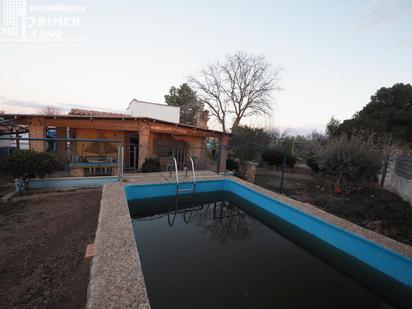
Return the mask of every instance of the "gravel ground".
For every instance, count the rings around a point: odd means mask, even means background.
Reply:
[[[85,306],[86,301],[90,267],[90,262],[84,259],[85,251],[87,244],[93,243],[96,229],[101,197],[101,189],[90,190],[84,191],[80,190],[76,192],[62,192],[58,195],[44,196],[30,200],[0,205],[0,308],[81,308]]]

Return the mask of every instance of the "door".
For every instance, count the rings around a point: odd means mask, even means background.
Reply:
[[[135,171],[138,167],[138,157],[139,145],[139,141],[138,137],[130,137],[129,144],[129,167]]]

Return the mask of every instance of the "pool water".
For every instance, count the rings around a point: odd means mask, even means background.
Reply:
[[[203,193],[176,198],[172,196],[128,201],[133,224],[134,232],[151,307],[155,308],[393,308],[385,300],[288,239],[274,226],[269,227],[263,223],[265,218],[250,214],[254,206],[233,193],[224,191]]]

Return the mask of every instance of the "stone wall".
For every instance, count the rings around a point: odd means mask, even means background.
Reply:
[[[246,180],[252,183],[254,183],[256,175],[256,171],[258,163],[249,161],[246,163],[246,167],[245,178]]]
[[[150,127],[145,125],[142,125],[139,131],[139,149],[138,164],[138,168],[140,169],[146,158],[150,157],[152,154],[152,149],[150,141],[151,141],[150,132]]]

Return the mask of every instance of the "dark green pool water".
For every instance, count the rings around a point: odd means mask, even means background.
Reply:
[[[392,308],[382,298],[284,237],[279,231],[262,223],[263,218],[257,219],[250,214],[254,206],[227,192],[216,192],[181,198],[177,200],[173,197],[129,201],[135,236],[151,306],[155,308]]]

